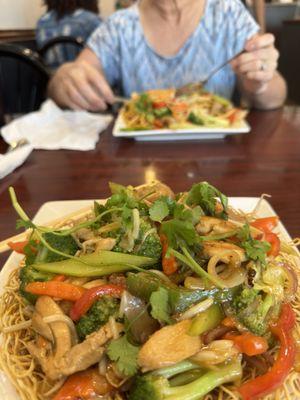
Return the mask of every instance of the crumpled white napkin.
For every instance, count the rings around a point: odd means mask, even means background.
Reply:
[[[112,120],[111,115],[102,115],[90,113],[86,111],[78,111],[62,110],[51,100],[46,100],[39,111],[28,114],[13,121],[9,124],[2,128],[2,135],[7,144],[25,137],[34,149],[43,149],[50,150],[65,149],[86,151],[94,149],[99,137],[100,132],[104,130]]]
[[[33,147],[32,146],[28,144],[21,147],[4,155],[0,154],[0,179],[4,178],[4,177],[10,173],[15,169],[24,163],[27,158],[33,149]]]
[[[102,115],[90,113],[86,111],[78,111],[62,110],[51,100],[46,100],[42,105],[39,111],[33,112],[14,120],[10,123],[1,129],[2,136],[7,143],[15,142],[23,138],[27,139],[30,146],[25,146],[11,152],[0,157],[0,178],[2,178],[22,164],[30,153],[32,149],[41,149],[52,150],[65,149],[86,151],[94,149],[99,138],[99,134],[108,126],[112,119],[111,115]]]

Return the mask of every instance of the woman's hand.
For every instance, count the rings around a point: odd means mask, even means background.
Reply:
[[[85,110],[96,111],[105,110],[107,107],[107,103],[112,104],[114,101],[114,96],[110,87],[100,69],[83,59],[79,58],[77,61],[65,64],[60,67],[50,82],[48,90],[50,96],[59,106],[66,107],[76,110]]]
[[[248,40],[245,46],[245,52],[232,61],[231,65],[237,75],[244,90],[250,94],[257,95],[265,92],[268,87],[268,83],[273,80],[277,69],[279,54],[274,45],[274,36],[271,34],[266,34],[262,35],[258,35]]]

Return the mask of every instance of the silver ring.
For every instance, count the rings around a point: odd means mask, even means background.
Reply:
[[[261,65],[260,70],[262,71],[266,71],[267,69],[267,63],[263,61],[261,61]]]

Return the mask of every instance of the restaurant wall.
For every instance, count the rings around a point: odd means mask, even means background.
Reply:
[[[30,29],[34,28],[37,20],[43,11],[42,0],[0,0],[0,30],[13,29]]]
[[[34,29],[37,20],[44,11],[43,2],[42,0],[0,0],[0,30],[19,29]],[[105,18],[112,13],[114,9],[114,0],[99,0],[101,13]]]

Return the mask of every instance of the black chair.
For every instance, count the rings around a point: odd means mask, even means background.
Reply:
[[[50,67],[57,67],[65,62],[69,61],[73,61],[84,47],[84,40],[81,38],[77,38],[69,36],[58,36],[46,42],[38,51],[40,55],[44,61],[44,63]]]
[[[288,20],[283,22],[283,26],[281,34],[280,43],[280,49],[279,70],[282,74],[286,80],[288,86],[288,90],[289,100],[293,103],[300,104],[300,81],[299,77],[300,65],[299,40],[300,36],[300,20]]]
[[[12,116],[18,114],[24,114],[38,109],[46,97],[47,86],[50,74],[40,59],[38,54],[29,49],[5,43],[0,43],[0,126],[4,124],[7,120],[6,116]]]

